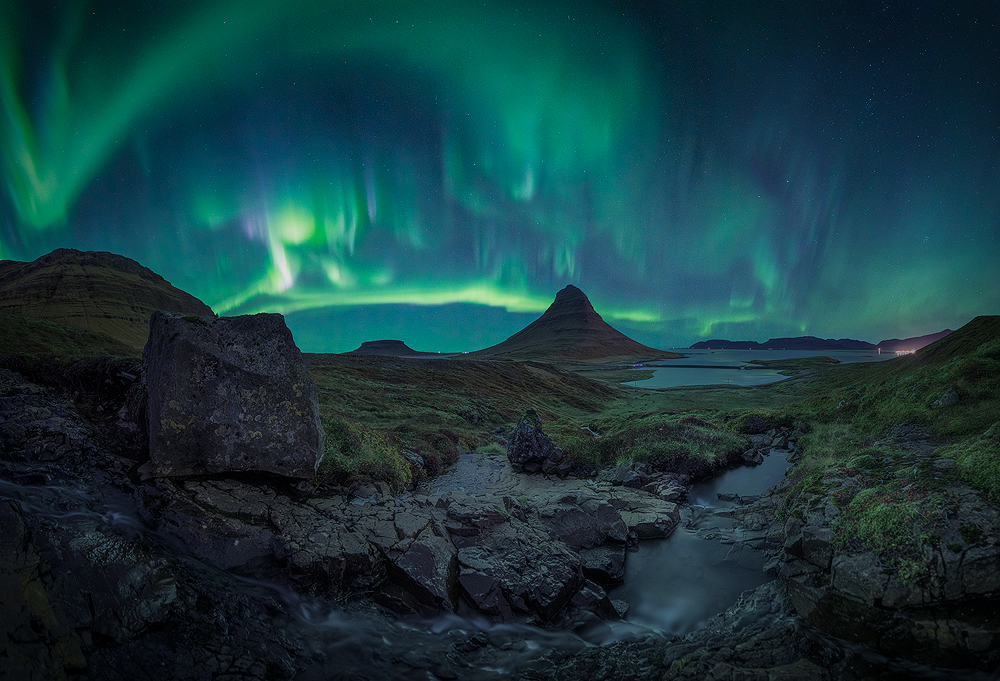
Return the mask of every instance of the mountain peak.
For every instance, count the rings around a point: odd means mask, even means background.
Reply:
[[[557,293],[552,305],[565,304],[584,304],[591,307],[589,299],[583,291],[575,286],[571,284],[566,286]]]
[[[585,293],[574,285],[568,285],[557,293],[553,302],[538,319],[500,344],[471,354],[479,356],[495,356],[558,360],[588,360],[637,357],[656,358],[677,357],[681,355],[651,348],[629,338],[606,323],[593,307]]]

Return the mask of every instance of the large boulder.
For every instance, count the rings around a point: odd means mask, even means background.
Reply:
[[[263,314],[224,318],[155,312],[150,319],[150,336],[143,353],[143,377],[149,396],[150,473],[157,477],[241,471],[264,471],[295,478],[313,478],[322,455],[325,436],[320,422],[316,388],[281,314]]]
[[[562,452],[555,447],[549,437],[542,430],[542,422],[534,409],[528,409],[525,415],[521,418],[509,439],[507,450],[507,456],[515,470],[522,470],[528,472],[535,472],[541,470],[544,463],[551,458],[553,461],[560,460]]]

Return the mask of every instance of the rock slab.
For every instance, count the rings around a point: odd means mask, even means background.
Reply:
[[[322,456],[325,435],[320,421],[316,388],[281,314],[263,314],[226,318],[180,315],[156,311],[150,319],[150,336],[143,353],[143,377],[149,396],[149,426],[151,474],[160,477],[229,472],[262,471],[294,478],[313,478]]]

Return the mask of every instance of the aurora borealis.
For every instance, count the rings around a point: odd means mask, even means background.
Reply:
[[[0,0],[0,258],[31,260],[58,247],[112,251],[136,259],[222,313],[284,312],[301,348],[308,351],[346,351],[377,338],[399,338],[418,350],[473,350],[501,341],[537,316],[568,282],[583,289],[607,321],[640,342],[659,347],[681,347],[705,338],[756,339],[801,335],[878,340],[957,328],[977,315],[1000,313],[1000,6],[993,2],[523,2],[267,0],[146,2],[64,1],[42,8],[38,2]]]

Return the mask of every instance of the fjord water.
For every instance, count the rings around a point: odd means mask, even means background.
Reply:
[[[759,385],[778,381],[788,378],[775,369],[758,368],[750,361],[806,358],[820,356],[828,356],[845,363],[882,361],[895,358],[895,353],[880,353],[874,350],[737,350],[679,349],[686,357],[645,364],[644,367],[654,369],[654,375],[649,379],[635,384],[647,388],[662,388],[695,385]]]

